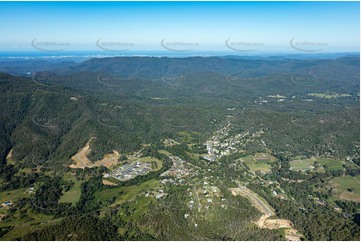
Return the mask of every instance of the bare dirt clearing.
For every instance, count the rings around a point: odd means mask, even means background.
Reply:
[[[90,161],[87,157],[91,150],[90,147],[90,142],[97,137],[91,137],[84,147],[76,154],[71,158],[77,164],[74,164],[70,165],[70,168],[79,168],[83,169],[86,167],[91,167],[104,166],[108,168],[109,168],[116,164],[117,163],[120,156],[119,152],[118,152],[114,150],[112,154],[105,154],[103,158],[104,159],[99,160],[95,162]]]
[[[15,164],[15,161],[13,159],[13,149],[11,149],[6,158],[7,164],[11,165],[9,164]]]
[[[102,180],[102,184],[111,186],[115,186],[118,184],[109,181],[107,180]]]

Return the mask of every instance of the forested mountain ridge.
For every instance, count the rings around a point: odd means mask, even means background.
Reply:
[[[252,60],[227,57],[189,57],[185,58],[151,57],[110,57],[108,58],[95,58],[79,63],[64,63],[64,68],[58,67],[52,67],[48,71],[64,75],[70,75],[79,74],[78,82],[85,82],[81,78],[81,74],[89,78],[86,73],[90,72],[94,74],[114,76],[116,78],[108,80],[104,80],[104,84],[109,84],[110,87],[117,87],[128,83],[121,83],[134,79],[143,80],[142,85],[143,89],[147,89],[150,81],[154,82],[163,80],[171,84],[175,87],[185,85],[201,83],[207,80],[201,77],[207,73],[212,75],[217,82],[211,81],[211,85],[216,87],[224,82],[234,84],[233,87],[244,84],[242,80],[252,85],[259,87],[263,84],[262,80],[268,77],[278,77],[280,84],[289,83],[293,83],[289,80],[292,75],[293,79],[300,78],[306,78],[311,80],[302,80],[294,81],[296,87],[289,86],[288,89],[296,89],[297,84],[301,87],[307,88],[314,87],[325,84],[333,84],[338,87],[353,85],[356,89],[359,69],[359,57],[354,57],[320,60],[292,60],[286,58],[279,60]],[[28,70],[35,73],[42,69],[32,67]],[[196,80],[187,80],[187,76],[195,76]],[[58,80],[54,78],[53,84]],[[97,79],[102,81],[102,76]],[[65,81],[60,78],[58,81]],[[65,71],[65,67],[70,71]],[[273,84],[272,81],[268,84]]]
[[[146,143],[144,137],[157,136],[161,133],[183,129],[164,125],[164,119],[177,119],[177,126],[193,127],[195,131],[212,130],[211,120],[216,119],[221,122],[223,114],[233,114],[236,123],[242,122],[243,129],[250,126],[254,115],[261,115],[259,122],[275,127],[271,128],[271,143],[281,140],[286,143],[293,141],[276,133],[286,132],[275,126],[280,118],[285,122],[282,128],[296,133],[300,131],[301,136],[308,132],[320,132],[319,125],[310,125],[301,122],[319,122],[322,118],[329,119],[321,124],[325,130],[340,122],[339,128],[345,127],[340,133],[350,132],[356,134],[349,125],[357,124],[359,91],[359,59],[354,57],[325,60],[248,60],[233,58],[210,57],[174,58],[128,57],[107,58],[93,59],[77,64],[70,64],[73,74],[65,74],[59,75],[48,72],[33,73],[32,77],[19,80],[6,74],[2,74],[2,86],[4,113],[4,124],[9,124],[3,133],[12,136],[14,141],[23,134],[31,133],[36,123],[41,124],[36,127],[43,134],[50,131],[55,140],[45,145],[54,150],[67,150],[75,140],[79,140],[78,150],[97,129],[106,134],[106,126],[102,125],[102,119],[108,120],[108,126],[119,126],[117,131],[128,140],[130,130],[139,129],[140,135],[133,145],[128,144],[129,150],[138,148],[140,143]],[[311,95],[327,95],[332,97],[333,93],[339,93],[346,96],[341,98],[320,98]],[[5,110],[11,106],[9,102],[15,102],[15,117]],[[63,136],[70,138],[69,144],[59,148]],[[26,154],[20,156],[15,148],[14,157],[22,160]],[[112,108],[123,105],[127,108],[114,112]],[[42,160],[47,159],[51,152],[35,158]],[[321,145],[323,141],[313,141],[313,145],[307,148]],[[71,132],[82,135],[81,139],[72,137]],[[113,148],[122,149],[117,143],[109,140],[113,144]],[[290,120],[298,120],[299,126],[293,124]],[[106,140],[99,138],[96,142],[100,144]],[[122,122],[118,120],[124,116],[129,117]],[[304,125],[308,126],[309,130],[302,130]],[[16,124],[18,131],[12,133]],[[23,151],[30,148],[23,145]],[[61,71],[55,67],[54,73]],[[131,121],[142,122],[137,125]],[[44,129],[43,124],[51,126]],[[336,134],[339,139],[347,140]],[[30,129],[21,131],[30,125]],[[228,112],[227,108],[236,109]],[[250,112],[245,117],[244,112]],[[103,154],[97,154],[98,159]],[[66,87],[79,90],[71,90]],[[320,134],[318,139],[324,135]]]
[[[146,143],[142,136],[152,136],[152,129],[157,133],[171,129],[162,123],[162,119],[176,117],[181,119],[188,115],[187,120],[178,123],[190,122],[186,125],[197,129],[196,124],[202,123],[198,130],[211,130],[209,120],[216,118],[221,112],[235,114],[236,120],[242,118],[243,125],[247,128],[247,120],[240,114],[249,110],[250,114],[263,113],[266,122],[270,121],[272,115],[276,115],[270,125],[278,124],[276,111],[286,116],[287,121],[306,115],[305,119],[312,119],[310,115],[318,115],[316,121],[336,111],[349,123],[354,117],[357,124],[357,113],[351,111],[358,108],[358,87],[359,59],[353,57],[327,60],[247,60],[232,58],[208,57],[178,58],[116,57],[110,58],[93,59],[77,64],[72,64],[73,74],[56,75],[46,72],[36,73],[30,78],[16,78],[3,73],[1,79],[3,120],[2,137],[11,136],[4,139],[8,145],[1,151],[3,160],[9,150],[12,136],[13,143],[19,144],[18,138],[24,135],[30,140],[41,142],[39,137],[31,137],[32,129],[38,130],[46,139],[52,137],[53,141],[43,143],[47,148],[47,152],[43,151],[31,159],[45,160],[56,150],[60,153],[70,147],[74,148],[74,141],[79,139],[79,149],[97,129],[106,128],[99,125],[99,117],[105,119],[119,119],[124,115],[128,115],[128,122],[116,124],[123,129],[122,136],[126,135],[124,128],[136,129],[143,125],[144,129],[139,130],[142,134],[131,147],[136,148],[141,143]],[[336,92],[351,95],[340,99],[316,98],[316,102],[301,101],[313,99],[312,93]],[[23,144],[15,148],[14,159],[24,159],[26,150],[32,148]],[[115,107],[117,103],[126,104],[126,109],[119,112],[109,112],[111,104]],[[278,99],[268,97],[277,95],[287,98],[286,102],[271,103]],[[146,123],[131,126],[131,119],[141,123],[145,116],[149,117]],[[326,124],[334,125],[339,121],[331,119]],[[65,136],[70,140],[67,145],[61,141]],[[128,149],[117,145],[114,141],[113,148]],[[77,138],[73,137],[72,132],[83,135]],[[226,108],[236,108],[233,112],[225,111]],[[101,105],[108,101],[113,102],[108,106]],[[73,91],[64,87],[74,88],[80,91]],[[269,137],[274,141],[283,139]],[[272,111],[265,107],[271,105]],[[302,125],[293,127],[300,129]],[[321,145],[316,141],[313,145]],[[100,137],[96,142],[102,142]],[[135,115],[132,119],[129,115]],[[60,71],[55,68],[54,72]]]

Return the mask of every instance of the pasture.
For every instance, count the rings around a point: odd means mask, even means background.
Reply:
[[[360,177],[359,175],[355,177],[347,176],[336,177],[330,180],[328,184],[330,188],[332,188],[333,193],[333,197],[337,199],[354,201],[356,202],[360,202]]]

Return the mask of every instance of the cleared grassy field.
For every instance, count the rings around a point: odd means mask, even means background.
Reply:
[[[192,143],[193,139],[193,135],[196,133],[184,131],[180,131],[179,133],[178,131],[178,135],[180,139],[180,142],[185,143]]]
[[[318,158],[317,161],[327,170],[344,170],[343,165],[345,162],[341,160],[338,160],[330,158]]]
[[[137,199],[134,202],[128,203],[129,206],[126,210],[124,206],[123,205],[123,209],[119,211],[119,215],[121,216],[123,220],[128,221],[134,220],[138,218],[139,218],[146,213],[147,213],[149,206],[152,202],[155,202],[156,198],[152,197],[141,197]]]
[[[159,153],[169,156],[173,155],[172,154],[165,150],[159,150]]]
[[[243,162],[249,167],[252,172],[254,172],[258,171],[262,173],[272,172],[271,171],[271,165],[276,159],[276,158],[266,153],[257,153],[254,155],[250,155],[242,158]]]
[[[78,202],[81,195],[81,187],[82,181],[75,181],[75,183],[67,192],[63,194],[59,200],[59,203],[63,203],[67,202],[68,203],[72,203],[72,205],[74,205]]]
[[[11,215],[11,221],[0,221],[0,227],[14,226],[14,228],[3,236],[0,240],[12,240],[33,230],[39,228],[40,223],[47,220],[52,219],[52,216],[49,216],[36,213],[29,210],[26,211],[26,216],[22,213],[17,210]],[[28,188],[23,188],[15,190],[3,192],[0,193],[0,204],[7,201],[11,201],[15,205],[18,200],[22,198],[28,198],[32,195],[28,192]],[[9,209],[2,207],[4,208],[0,208],[0,214],[7,214]],[[19,224],[26,225],[26,226],[17,227]],[[33,218],[31,220],[29,223],[29,218]]]
[[[334,194],[334,198],[338,199],[356,201],[356,202],[360,202],[360,177],[359,175],[356,177],[346,176],[338,177],[334,178],[329,181],[329,186],[333,188]]]
[[[319,172],[323,172],[326,170],[332,171],[339,170],[344,170],[343,166],[345,163],[345,161],[339,160],[333,158],[317,157],[312,157],[308,159],[297,159],[290,161],[291,167],[293,170],[298,171],[302,171],[311,170]],[[314,168],[316,163],[318,163],[319,167]],[[353,163],[351,162],[346,162],[349,163]]]
[[[310,169],[310,166],[314,166],[314,162],[317,160],[315,158],[312,158],[308,159],[302,159],[290,161],[291,168],[296,171],[305,171]]]
[[[257,163],[247,164],[251,171],[254,172],[258,171],[262,173],[266,173],[271,171],[271,165],[267,163],[263,162],[264,163],[258,162]]]
[[[163,143],[165,145],[163,146],[169,147],[167,146],[179,145],[180,143],[172,139],[165,139]]]
[[[3,236],[0,240],[9,241],[14,240],[14,239],[25,235],[30,232],[34,231],[41,228],[43,226],[59,222],[60,219],[53,220],[53,216],[49,215],[46,215],[34,212],[29,209],[25,213],[27,214],[24,218],[24,214],[19,211],[17,211],[12,215],[12,219],[8,222],[0,221],[0,227],[14,226],[14,228]]]
[[[242,157],[243,162],[247,164],[248,165],[250,163],[254,163],[255,161],[252,155],[250,155],[248,156]]]
[[[352,169],[360,169],[360,167],[354,163],[350,161],[347,161],[345,164],[347,168]]]
[[[329,99],[334,98],[347,97],[351,96],[350,94],[334,93],[328,92],[330,93],[310,93],[307,95],[320,98],[324,98]]]
[[[161,189],[162,185],[158,180],[153,179],[136,186],[123,187],[119,187],[111,188],[104,190],[95,193],[95,196],[98,201],[106,201],[113,198],[114,197],[116,197],[116,204],[121,204],[127,201],[134,199],[139,194],[143,191],[148,191],[152,189],[154,190]]]
[[[74,185],[66,192],[60,197],[59,202],[60,203],[72,203],[72,205],[74,205],[78,202],[81,195],[81,184],[84,182],[81,180],[77,180],[74,173],[69,172],[64,174],[64,180],[70,181],[74,182]]]
[[[209,154],[207,153],[200,154],[188,152],[186,153],[194,160],[199,160],[200,157],[203,157]]]
[[[270,154],[268,153],[257,153],[254,155],[254,159],[257,161],[264,161],[273,162],[277,160],[277,159]]]
[[[100,192],[96,192],[95,196],[97,200],[102,202],[116,198],[114,203],[108,207],[103,210],[105,213],[108,209],[121,204],[121,208],[118,213],[122,218],[123,220],[128,221],[138,218],[146,213],[150,203],[155,202],[156,198],[152,196],[145,197],[144,194],[153,192],[153,194],[157,193],[158,189],[162,189],[162,184],[157,180],[153,179],[136,186],[122,187],[117,187],[104,190]],[[143,196],[139,195],[143,194]]]
[[[0,204],[1,204],[7,201],[12,201],[13,203],[22,198],[26,198],[30,197],[30,195],[27,188],[23,188],[21,189],[9,191],[5,191],[0,193]]]

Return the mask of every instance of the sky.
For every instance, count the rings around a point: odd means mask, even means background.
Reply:
[[[50,52],[78,50],[91,50],[109,52],[116,52],[160,50],[178,52],[205,51],[223,51],[249,53],[266,52],[298,52],[302,51],[306,53],[321,52],[359,52],[360,18],[360,9],[359,2],[0,2],[0,51],[46,51]]]

